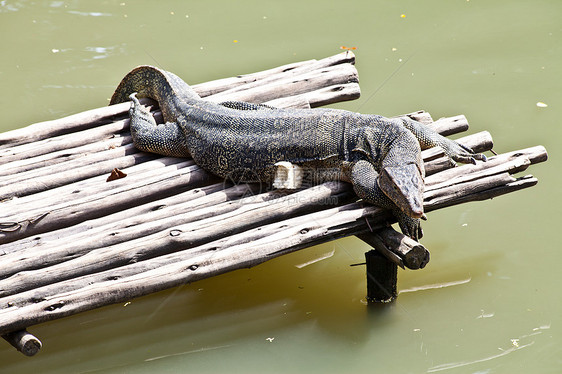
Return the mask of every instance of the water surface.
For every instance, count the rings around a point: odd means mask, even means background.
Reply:
[[[549,162],[530,168],[540,181],[536,187],[482,203],[473,203],[430,213],[422,243],[431,250],[431,262],[424,270],[399,272],[399,301],[383,308],[369,308],[365,303],[365,268],[348,266],[362,261],[367,246],[353,237],[300,251],[248,270],[239,271],[134,300],[30,328],[45,344],[39,356],[26,359],[5,343],[0,344],[0,372],[205,373],[342,373],[558,373],[562,364],[560,265],[562,258],[559,233],[561,149],[562,3],[555,1],[496,0],[414,1],[165,1],[0,1],[0,104],[3,108],[0,132],[106,105],[120,78],[137,64],[153,64],[174,72],[191,84],[260,70],[296,61],[338,54],[340,45],[355,47],[363,97],[335,107],[391,116],[424,108],[438,118],[462,113],[468,117],[472,132],[487,130],[494,136],[496,151],[502,152],[543,144],[549,151]]]

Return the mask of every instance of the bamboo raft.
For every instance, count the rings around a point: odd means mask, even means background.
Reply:
[[[294,190],[272,190],[257,184],[235,184],[216,178],[198,167],[191,159],[172,158],[139,152],[134,148],[128,129],[128,103],[122,103],[0,134],[0,335],[26,355],[33,355],[41,348],[41,342],[25,330],[30,326],[137,297],[238,269],[250,267],[290,252],[351,235],[356,235],[377,249],[367,253],[368,296],[379,301],[396,297],[396,268],[422,269],[429,260],[429,252],[423,246],[387,227],[394,219],[387,211],[358,201],[350,185],[342,182],[330,182]],[[350,51],[324,59],[300,62],[256,73],[219,80],[192,86],[201,96],[213,101],[239,100],[281,107],[309,108],[357,98],[360,93],[354,55]],[[462,203],[487,199],[536,185],[537,179],[530,175],[515,178],[512,174],[523,172],[529,165],[547,160],[545,147],[537,146],[490,157],[488,162],[452,167],[438,148],[422,151],[427,175],[424,202],[426,212]],[[468,122],[463,115],[433,121],[428,113],[420,111],[408,115],[427,124],[446,136],[468,130]],[[492,149],[492,138],[487,131],[459,138],[459,142],[481,153]],[[163,121],[155,103],[147,99],[158,121]]]

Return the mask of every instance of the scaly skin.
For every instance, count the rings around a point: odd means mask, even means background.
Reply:
[[[111,105],[132,99],[131,116],[131,132],[135,146],[140,150],[164,155],[184,157],[191,156],[199,166],[219,176],[246,182],[272,182],[277,162],[287,161],[313,171],[316,177],[325,180],[340,180],[351,182],[358,197],[370,203],[392,210],[405,234],[417,240],[423,235],[419,221],[423,214],[423,185],[424,171],[421,156],[420,142],[424,147],[440,145],[453,160],[465,162],[484,158],[414,121],[398,119],[389,119],[376,115],[365,115],[336,109],[279,109],[257,104],[234,102],[218,104],[202,100],[187,84],[174,74],[149,66],[140,66],[131,71],[120,83],[111,100]],[[148,110],[138,102],[137,97],[149,97],[159,102],[166,124],[157,125]]]

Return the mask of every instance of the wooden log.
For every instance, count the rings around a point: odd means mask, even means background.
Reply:
[[[534,186],[538,183],[538,180],[531,175],[526,175],[528,176],[521,177],[503,185],[494,186],[490,186],[490,188],[480,190],[476,192],[465,194],[467,195],[459,195],[452,197],[449,199],[444,199],[437,203],[432,202],[427,204],[427,211],[429,211],[463,203],[492,199],[499,196]]]
[[[396,231],[389,227],[373,232],[369,232],[362,234],[356,236],[377,250],[377,251],[402,268],[406,267],[413,270],[424,268],[429,261],[430,255],[428,250],[420,243]]]
[[[141,204],[204,185],[217,179],[197,166],[190,166],[175,171],[167,177],[163,178],[156,175],[152,178],[134,183],[121,182],[129,178],[112,182],[108,189],[94,193],[86,190],[77,192],[76,195],[83,195],[85,198],[72,201],[64,201],[54,206],[47,205],[36,209],[31,210],[24,215],[22,212],[15,216],[0,218],[0,243],[6,243],[26,237],[68,226],[123,210]],[[111,195],[111,199],[106,198]]]
[[[264,103],[268,105],[280,108],[288,108],[288,107],[304,109],[313,108],[339,102],[357,99],[360,97],[360,88],[358,83],[349,83],[345,84],[339,84],[300,94],[276,99]]]
[[[279,193],[275,191],[264,194],[263,198],[252,197],[241,200],[236,209],[194,222],[172,226],[164,222],[161,226],[166,229],[155,234],[145,236],[110,246],[104,243],[102,248],[85,254],[80,250],[88,246],[88,241],[50,250],[42,251],[31,257],[19,252],[3,256],[0,277],[16,274],[0,282],[0,297],[61,280],[127,264],[131,261],[137,261],[195,246],[256,227],[265,223],[277,221],[294,215],[317,210],[326,206],[333,205],[339,201],[338,194],[342,198],[349,197],[353,193],[345,192],[345,184],[328,182],[321,185],[286,196],[271,200],[267,198]]]
[[[422,110],[421,110],[404,115],[398,116],[399,117],[408,117],[421,123],[427,125],[432,125],[434,122],[430,114],[429,113]]]
[[[444,136],[449,136],[458,133],[463,132],[468,130],[469,125],[467,120],[464,115],[458,115],[456,116],[441,118],[434,122],[429,125],[435,130],[435,131]]]
[[[448,189],[446,195],[449,193],[453,193],[455,189],[472,188],[473,192],[475,187],[480,190],[490,187],[490,184],[487,182],[480,185],[475,185],[471,187],[470,184],[458,187]],[[437,196],[438,198],[437,192],[431,192],[437,188],[428,187],[426,194],[426,200],[433,201]],[[464,175],[465,181],[468,175],[461,166],[460,168],[450,169],[454,172],[460,172],[460,174]],[[462,182],[462,180],[459,181],[453,178],[452,174],[443,179],[450,181]],[[495,165],[491,162],[486,163],[481,163],[480,166],[491,167]],[[539,147],[535,147],[534,152],[540,154],[539,150],[546,152],[543,148]],[[471,165],[464,168],[469,167],[474,171],[478,169]],[[432,180],[428,177],[427,183],[431,185]],[[528,152],[524,150],[517,152],[523,154]],[[494,181],[492,183],[503,183],[500,177],[500,182]],[[441,188],[447,187],[447,185],[442,185]],[[39,216],[42,212],[36,212]],[[76,209],[76,205],[71,208]],[[5,233],[5,235],[10,235],[10,233]],[[474,179],[474,177],[470,177],[470,179]],[[502,169],[498,170],[502,172]]]
[[[530,160],[525,157],[518,157],[511,161],[494,165],[496,163],[482,163],[472,167],[465,167],[465,165],[447,170],[453,171],[449,173],[445,171],[440,175],[441,173],[427,178],[426,187],[425,191],[430,191],[449,186],[475,180],[493,175],[501,174],[507,172],[512,174],[526,170],[531,164]]]
[[[365,253],[366,261],[367,285],[367,299],[369,302],[382,303],[388,303],[396,299],[398,294],[397,289],[397,266],[394,262],[390,261],[382,254],[376,250],[372,250]]]
[[[64,162],[76,159],[88,155],[128,145],[132,143],[132,139],[129,134],[124,136],[115,136],[111,138],[85,145],[66,149],[34,157],[17,160],[3,165],[0,169],[0,176],[3,182],[8,175],[16,176],[21,173],[36,169],[51,167],[55,165],[59,165]]]
[[[129,120],[127,119],[113,122],[93,128],[74,133],[66,134],[50,138],[41,139],[33,142],[16,145],[0,150],[0,165],[6,164],[15,161],[39,156],[59,151],[86,145],[93,143],[91,142],[106,140],[113,138],[115,133],[120,133],[128,128]],[[131,104],[127,103],[128,107]]]
[[[132,298],[247,266],[252,266],[272,258],[307,246],[353,233],[369,230],[363,219],[372,218],[371,227],[386,214],[383,210],[370,206],[362,207],[357,202],[338,208],[334,208],[268,225],[194,248],[113,269],[34,290],[27,293],[36,293],[32,303],[17,304],[9,299],[21,300],[21,294],[1,299],[0,304],[8,307],[0,313],[0,333],[16,330],[27,326],[116,302],[121,302]],[[517,189],[527,187],[537,182],[533,178],[523,178],[505,186],[497,187],[471,198],[488,198]],[[53,294],[47,298],[37,298],[37,294],[46,289],[54,292],[62,287],[63,283],[65,291],[59,295]],[[448,201],[451,205],[463,200],[463,196]],[[132,269],[142,268],[142,270],[121,276]],[[92,277],[97,277],[100,282],[91,283]]]
[[[283,243],[290,241],[295,245],[294,250],[305,247],[310,242],[320,243],[338,238],[345,229],[345,225],[352,224],[355,228],[365,224],[364,219],[369,216],[376,215],[380,218],[388,215],[382,209],[371,206],[364,208],[358,202],[340,207],[317,212],[262,226],[189,249],[137,262],[133,262],[123,266],[55,283],[8,296],[0,299],[0,309],[17,308],[54,297],[58,294],[65,294],[98,282],[125,280],[125,278],[176,263],[180,261],[188,261],[202,255],[208,255],[212,257],[216,254],[234,247],[243,248],[255,244],[260,251],[271,249],[270,253],[266,252],[262,253],[263,261],[283,254],[277,252],[277,248],[284,248]],[[267,243],[270,239],[279,244],[273,247]],[[378,228],[375,224],[375,220],[371,223],[371,227]],[[248,253],[256,253],[250,249]],[[232,259],[236,262],[237,255]]]
[[[265,203],[280,192],[263,193],[258,195],[257,186],[253,185],[240,185],[192,200],[183,201],[168,208],[145,213],[142,217],[121,222],[112,217],[96,220],[99,224],[92,227],[86,231],[80,231],[72,235],[65,229],[65,235],[59,240],[54,240],[44,245],[34,245],[34,254],[31,258],[25,251],[18,251],[13,249],[5,254],[2,262],[7,265],[7,269],[0,270],[0,278],[22,271],[48,266],[73,259],[98,248],[106,247],[140,238],[192,222],[199,221],[198,225],[203,224],[209,219],[214,220],[224,218],[232,213],[236,215],[244,211],[242,204],[247,203],[248,207]],[[252,195],[234,203],[234,199],[242,197],[247,194]],[[140,210],[139,207],[134,207],[133,210]],[[131,217],[129,211],[126,217]],[[116,215],[123,215],[121,211]],[[40,264],[36,261],[41,258]]]
[[[59,267],[53,267],[47,268],[46,272],[52,275],[46,274],[44,269],[37,272],[28,272],[22,273],[4,280],[0,284],[2,290],[0,294],[4,296],[13,292],[20,292],[25,289],[25,284],[37,286],[41,284],[46,284],[65,278],[60,274],[68,273],[68,277],[77,275],[73,270],[76,266],[83,270],[90,266],[88,272],[103,270],[108,265],[103,261],[116,261],[111,266],[118,266],[124,262],[127,263],[128,259],[134,259],[138,261],[151,256],[146,253],[153,253],[164,248],[169,248],[177,249],[189,247],[191,243],[197,242],[193,235],[197,235],[198,225],[200,232],[205,232],[199,236],[205,238],[214,237],[209,232],[207,226],[212,222],[199,222],[193,228],[186,227],[168,230],[162,234],[141,239],[139,242],[128,242],[121,250],[118,245],[105,249],[108,257],[117,257],[119,260],[113,260],[109,258],[105,260],[100,252],[91,255],[92,259],[85,260],[98,262],[98,264],[93,264],[84,263],[84,258],[79,258],[79,263],[64,263]],[[425,203],[425,207],[427,211],[468,201],[467,196],[472,196],[477,199],[482,199],[481,192],[493,189],[498,192],[502,192],[502,190],[496,188],[507,185],[509,189],[529,187],[529,179],[522,183],[513,184],[517,181],[510,177],[507,182],[503,181],[499,184],[496,181],[498,176],[494,175],[491,177],[475,181],[483,186],[477,190],[473,189],[468,189],[464,186],[455,186],[461,193],[449,193],[446,199],[442,200],[437,203],[430,201]],[[385,220],[389,220],[388,214],[385,218],[380,209],[377,212],[379,217],[373,217],[372,226],[383,224]],[[177,229],[178,236],[186,232],[190,232],[190,237],[185,241],[179,241],[173,236],[168,234]],[[320,221],[325,218],[325,210],[319,215],[311,214],[307,220]],[[354,229],[365,225],[365,223],[357,223],[347,225],[347,233]],[[11,269],[16,266],[19,260],[12,263],[2,262],[7,265],[2,268]],[[260,238],[266,238],[272,235],[267,229],[263,229],[259,235],[265,235]],[[38,254],[41,261],[48,261],[45,254],[39,252]],[[331,182],[335,185],[339,184],[343,192],[346,185],[342,183]],[[216,217],[211,220],[217,219],[224,223],[224,217]],[[415,256],[422,259],[419,264],[423,264],[423,256]],[[352,209],[349,205],[344,211],[348,211]],[[199,252],[195,250],[190,252],[193,255]],[[233,216],[238,219],[241,217],[237,214]],[[266,214],[267,209],[264,209],[262,214]],[[354,206],[353,209],[358,210],[358,206]],[[309,190],[310,196],[315,196]],[[339,228],[341,229],[345,228],[345,225]],[[154,248],[147,248],[152,245]],[[474,185],[474,181],[469,182]],[[254,209],[251,214],[255,214]],[[360,217],[364,215],[358,213]],[[489,198],[490,195],[484,195]],[[251,238],[255,240],[256,236]],[[103,265],[99,264],[100,260]],[[275,203],[279,206],[279,202]]]
[[[476,166],[464,165],[443,171],[437,175],[427,176],[425,182],[427,186],[444,182],[464,175],[467,171],[474,172],[498,167],[500,168],[495,170],[511,170],[511,174],[526,169],[522,166],[518,168],[516,159],[523,160],[527,160],[532,164],[547,161],[547,154],[546,150],[542,145],[528,148],[503,154],[489,158],[487,162],[478,162]],[[505,162],[506,166],[502,167],[502,166]]]
[[[71,205],[76,205],[93,198],[103,198],[111,195],[114,190],[117,192],[127,184],[138,187],[179,174],[184,173],[182,169],[195,166],[193,160],[168,157],[162,157],[132,166],[123,170],[128,174],[127,181],[117,181],[110,183],[106,182],[109,174],[103,174],[80,181],[75,182],[49,190],[1,202],[6,209],[0,212],[0,219],[15,219],[36,214],[42,214],[53,209]]]
[[[204,98],[207,100],[215,102],[221,102],[230,100],[257,103],[264,103],[278,98],[296,95],[334,85],[358,82],[358,76],[356,68],[352,65],[348,64],[342,64],[333,66],[306,74],[276,81],[269,84],[244,90],[230,91],[226,91]]]
[[[426,177],[428,177],[444,170],[453,168],[457,165],[452,162],[449,158],[443,155],[443,152],[440,148],[437,147],[422,151],[422,158],[424,161],[424,165]],[[481,153],[491,150],[493,146],[492,136],[486,131],[481,132],[457,139],[456,141],[471,148],[476,152]]]
[[[206,97],[243,85],[251,84],[251,83],[265,79],[272,76],[282,76],[286,73],[303,66],[310,66],[318,60],[311,60],[291,63],[277,67],[253,73],[237,75],[233,77],[223,78],[211,81],[195,84],[191,87],[202,97]]]
[[[2,335],[2,339],[3,338],[15,348],[26,356],[33,356],[37,354],[41,348],[42,344],[40,340],[25,330],[19,330]]]
[[[106,174],[116,167],[122,169],[151,160],[159,158],[153,154],[138,152],[132,143],[121,147],[111,148],[70,160],[56,164],[55,168],[49,167],[37,168],[16,174],[4,177],[0,182],[0,200],[15,196],[23,196],[39,192],[103,174]]]
[[[517,153],[534,153],[537,154],[531,157],[538,159],[541,158],[546,159],[546,151],[543,147],[534,147],[529,150],[523,150],[515,152],[512,152],[512,154]],[[31,217],[41,217],[44,212],[40,211],[36,211]],[[460,168],[450,169],[456,172],[460,172],[461,170],[464,175],[464,169]],[[486,164],[487,168],[492,165],[493,159]],[[452,179],[452,176],[446,176],[446,180]],[[431,179],[427,179],[428,184],[431,184]],[[40,200],[45,200],[42,196]],[[10,233],[5,233],[5,235],[10,235]],[[88,190],[85,194],[89,194]],[[4,227],[6,229],[10,229],[5,226]],[[37,202],[32,202],[33,205]],[[145,179],[144,175],[142,178]],[[541,156],[541,154],[545,156]],[[94,188],[98,188],[97,186]],[[31,231],[35,233],[37,232]]]
[[[153,201],[111,214],[52,231],[19,240],[3,248],[3,255],[34,247],[38,249],[55,246],[59,246],[70,241],[76,241],[93,233],[111,228],[108,232],[119,230],[124,227],[133,227],[149,221],[154,221],[163,217],[174,215],[192,210],[205,208],[231,200],[235,200],[254,193],[256,185],[236,185],[230,188],[224,181],[199,188],[191,189],[187,191],[178,193],[166,198]]]
[[[311,72],[323,70],[329,67],[342,64],[355,64],[355,57],[353,53],[345,53],[345,52],[319,60],[311,60],[300,63],[295,63],[260,72],[233,77],[205,83],[193,87],[201,97],[206,97],[215,95],[220,93],[227,97],[233,93],[246,90],[287,79],[291,79],[297,76],[302,76]]]
[[[16,146],[22,144],[38,142],[65,134],[78,131],[86,130],[92,127],[114,123],[119,119],[124,119],[130,106],[127,102],[110,107],[105,107],[102,109],[94,109],[51,121],[47,121],[34,124],[18,129],[2,133],[0,133],[0,150]],[[2,160],[2,152],[0,152],[0,160]]]
[[[164,179],[174,174],[182,173],[181,169],[192,167],[195,165],[192,159],[184,159],[169,157],[156,157],[155,159],[123,169],[128,175],[127,183],[120,181],[113,182],[109,184],[107,180],[108,173],[75,182],[45,191],[8,200],[3,202],[3,206],[7,207],[6,211],[0,212],[0,218],[11,217],[16,218],[23,213],[40,212],[56,207],[65,206],[69,204],[78,204],[94,195],[102,193],[106,195],[111,195],[111,190],[122,188],[124,184],[132,184],[139,183],[143,185],[150,181],[157,179]]]
[[[478,193],[498,187],[506,185],[517,180],[507,173],[497,174],[468,181],[464,183],[455,184],[450,186],[443,186],[439,189],[428,191],[424,194],[424,209],[426,213],[436,209],[454,205],[464,201],[462,199],[467,196],[473,196]]]
[[[0,313],[0,334],[19,329],[19,325],[28,326],[110,303],[128,300],[133,297],[168,288],[181,284],[223,273],[238,267],[253,266],[273,258],[307,246],[310,241],[323,242],[339,237],[347,224],[358,225],[356,218],[361,220],[359,224],[366,225],[362,219],[382,210],[371,206],[362,208],[359,203],[338,207],[268,225],[184,251],[154,258],[104,272],[105,279],[100,283],[89,284],[83,283],[81,276],[67,283],[68,288],[75,288],[71,284],[84,286],[46,299],[36,299],[31,304],[18,307],[11,301],[12,297],[0,299],[0,307],[4,308]],[[110,276],[130,267],[143,267],[143,271],[127,277]],[[91,276],[100,276],[100,272]]]

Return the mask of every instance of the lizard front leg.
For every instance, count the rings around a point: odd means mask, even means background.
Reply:
[[[129,111],[130,117],[130,129],[134,144],[136,148],[142,151],[155,153],[167,156],[180,157],[189,157],[190,154],[186,145],[186,141],[185,136],[178,124],[174,122],[168,122],[158,125],[149,110],[139,102],[135,92],[128,97],[133,101]]]
[[[366,201],[380,207],[390,209],[398,221],[401,231],[406,235],[418,241],[423,235],[420,219],[411,217],[406,214],[382,191],[377,182],[379,175],[372,164],[365,160],[359,160],[352,166],[350,178],[355,192],[357,196]]]

